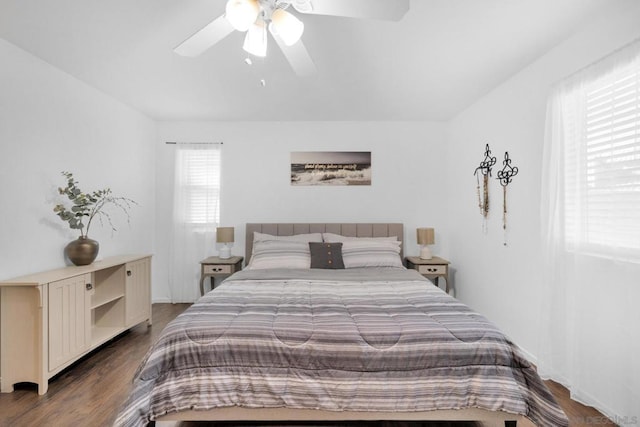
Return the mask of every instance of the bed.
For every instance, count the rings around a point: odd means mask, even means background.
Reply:
[[[134,378],[133,388],[116,421],[116,426],[172,425],[181,420],[245,421],[474,420],[490,426],[507,425],[568,426],[568,420],[521,351],[488,320],[436,287],[414,270],[404,269],[393,256],[401,260],[401,241],[404,235],[402,223],[378,224],[247,224],[246,259],[251,267],[235,274],[200,299],[168,325],[141,364]],[[304,268],[303,248],[311,248],[311,264],[318,268]],[[321,234],[320,241],[307,242],[305,236]],[[335,262],[344,262],[345,268],[336,268]]]

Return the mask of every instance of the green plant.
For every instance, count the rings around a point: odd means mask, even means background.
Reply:
[[[94,191],[90,193],[84,193],[78,187],[78,183],[70,172],[62,172],[62,174],[67,180],[67,185],[63,188],[59,187],[58,190],[61,195],[65,195],[71,201],[72,205],[69,209],[63,204],[57,204],[53,210],[63,221],[68,222],[71,229],[76,229],[80,230],[81,237],[87,237],[92,222],[96,216],[103,226],[105,219],[113,231],[116,231],[111,219],[109,213],[103,210],[107,205],[112,204],[124,212],[127,217],[127,223],[130,218],[129,211],[133,205],[138,203],[128,198],[113,196],[112,192],[110,188]]]

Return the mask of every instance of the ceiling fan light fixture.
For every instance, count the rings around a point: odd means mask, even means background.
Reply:
[[[250,54],[260,57],[265,57],[267,52],[267,34],[265,22],[261,19],[258,19],[248,30],[244,40],[243,49]]]
[[[247,31],[256,21],[260,13],[260,5],[258,0],[229,0],[226,5],[225,17],[233,27],[235,29],[239,31]]]
[[[304,23],[292,14],[282,9],[277,9],[273,11],[271,18],[270,30],[278,35],[287,46],[291,46],[299,41],[304,31]]]

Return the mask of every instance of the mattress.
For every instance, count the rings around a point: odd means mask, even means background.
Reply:
[[[168,325],[141,364],[135,376],[132,391],[116,422],[117,426],[143,426],[161,416],[175,412],[229,407],[317,409],[323,411],[361,411],[406,412],[476,408],[522,415],[541,426],[567,426],[567,419],[529,362],[515,345],[488,320],[433,285],[415,271],[398,268],[368,269],[338,270],[251,270],[238,272],[203,297]]]

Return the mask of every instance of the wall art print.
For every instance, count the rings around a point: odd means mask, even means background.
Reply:
[[[291,152],[291,185],[298,186],[327,186],[338,185],[342,186],[361,185],[371,185],[371,152],[329,151],[325,152]]]

